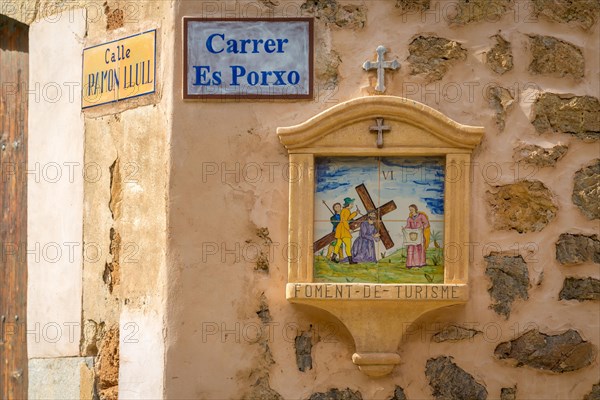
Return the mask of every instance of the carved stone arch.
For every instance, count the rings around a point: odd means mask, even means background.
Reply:
[[[278,128],[277,132],[281,142],[291,153],[306,150],[323,148],[340,147],[368,151],[373,149],[375,143],[374,136],[364,134],[373,123],[375,117],[384,118],[386,125],[392,126],[391,132],[385,134],[385,148],[394,153],[409,153],[414,154],[420,152],[443,154],[450,152],[470,151],[480,143],[484,132],[482,127],[462,125],[430,107],[409,99],[392,96],[371,96],[351,100],[335,106],[295,126]]]

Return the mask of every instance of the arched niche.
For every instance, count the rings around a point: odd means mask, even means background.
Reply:
[[[337,105],[295,126],[278,128],[277,132],[281,142],[288,151],[290,164],[289,203],[289,240],[287,298],[291,303],[304,304],[325,310],[343,322],[354,338],[356,350],[351,359],[369,376],[387,375],[400,360],[397,350],[404,332],[411,323],[428,312],[443,307],[464,304],[469,298],[468,278],[469,262],[468,256],[470,187],[469,173],[472,150],[481,142],[484,132],[483,128],[463,125],[427,106],[409,99],[391,96],[373,96],[354,99]],[[315,182],[318,172],[315,165],[323,159],[337,160],[351,164],[354,158],[383,160],[387,158],[407,160],[414,163],[428,162],[429,158],[441,159],[443,166],[443,245],[443,274],[438,277],[439,281],[422,283],[398,280],[393,282],[361,282],[351,277],[353,265],[336,268],[349,275],[346,282],[324,280],[314,274],[315,263],[330,265],[331,260],[317,249],[323,244],[315,236],[315,198],[319,196]],[[372,206],[377,218],[378,233],[384,232],[380,228],[383,221],[381,203]],[[394,265],[390,256],[388,268],[403,268],[401,261]],[[368,266],[377,268],[385,257]],[[404,267],[408,269],[408,255]]]

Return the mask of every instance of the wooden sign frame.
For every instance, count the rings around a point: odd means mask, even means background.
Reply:
[[[190,17],[183,17],[183,58],[182,93],[183,99],[191,100],[196,99],[229,99],[233,100],[248,99],[274,99],[297,100],[313,100],[314,90],[314,18],[212,18]],[[308,94],[256,94],[252,93],[246,94],[235,93],[229,94],[192,94],[188,92],[189,54],[190,49],[188,41],[189,24],[195,22],[236,22],[247,23],[264,22],[271,23],[302,22],[308,24]]]

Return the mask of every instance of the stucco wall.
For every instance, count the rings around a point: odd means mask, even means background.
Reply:
[[[573,328],[597,348],[600,343],[598,301],[559,301],[558,296],[565,276],[598,277],[597,265],[590,261],[575,267],[560,266],[555,257],[555,245],[561,233],[598,233],[598,221],[586,218],[571,201],[574,172],[591,163],[599,152],[598,142],[585,142],[565,134],[538,133],[530,122],[532,105],[539,91],[597,96],[599,91],[598,22],[588,30],[540,17],[533,20],[531,2],[517,2],[500,17],[450,27],[448,2],[431,1],[429,11],[402,13],[395,1],[319,2],[255,2],[180,2],[176,6],[172,159],[169,193],[169,294],[166,372],[167,398],[309,398],[311,394],[337,388],[361,392],[363,398],[391,399],[395,386],[402,387],[408,399],[433,398],[433,390],[424,372],[427,360],[441,356],[452,356],[455,363],[486,388],[489,398],[500,398],[501,388],[517,387],[517,398],[580,399],[599,381],[597,357],[592,364],[572,373],[550,373],[527,367],[518,368],[494,356],[495,347],[535,327],[545,334],[557,334]],[[275,133],[277,127],[295,125],[342,101],[373,94],[375,74],[362,71],[362,62],[374,59],[374,50],[380,43],[389,48],[386,58],[400,60],[401,71],[386,76],[387,94],[407,97],[427,104],[463,124],[484,126],[487,130],[482,144],[475,152],[472,185],[470,299],[466,305],[438,311],[418,321],[398,351],[403,361],[389,376],[373,381],[352,365],[353,341],[343,326],[322,312],[287,303],[284,292],[287,273],[286,251],[288,208],[287,156]],[[228,17],[311,16],[316,8],[316,95],[314,101],[183,101],[181,97],[182,49],[181,16]],[[494,227],[486,192],[521,179],[543,181],[555,196],[557,216],[539,232],[523,233]],[[484,257],[497,249],[525,258],[529,274],[528,300],[517,300],[508,319],[490,309],[492,301],[488,289],[492,284]],[[586,63],[583,79],[533,74],[527,70],[531,60],[529,34],[551,35],[581,46]],[[465,60],[459,58],[438,81],[411,73],[409,46],[416,34],[434,35],[461,43],[466,50]],[[522,141],[547,147],[559,143],[570,145],[566,156],[554,167],[522,169],[513,160],[514,148]],[[491,36],[500,32],[513,45],[514,69],[500,76],[484,64],[485,53],[496,43]],[[491,83],[513,90],[516,104],[506,113],[506,127],[500,132],[487,92]],[[431,337],[449,323],[470,327],[483,332],[468,341],[435,343]],[[302,373],[296,365],[295,336],[308,331],[313,337],[312,368]],[[268,273],[257,269],[257,248],[270,255]],[[262,228],[267,228],[272,243],[264,239]]]
[[[83,173],[83,119],[80,113],[80,92],[73,87],[80,80],[81,62],[80,55],[83,48],[83,38],[85,34],[85,16],[79,15],[71,21],[63,14],[58,14],[55,22],[40,21],[32,24],[30,30],[30,67],[29,138],[28,179],[28,249],[32,250],[28,255],[28,320],[28,354],[29,358],[77,356],[79,351],[82,285]],[[63,37],[62,43],[58,44],[54,37]],[[60,52],[63,58],[55,57],[55,52]]]

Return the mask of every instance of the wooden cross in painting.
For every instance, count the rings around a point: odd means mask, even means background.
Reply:
[[[364,184],[360,184],[355,188],[367,212],[368,213],[352,221],[349,225],[351,230],[353,231],[359,228],[361,223],[367,220],[368,214],[370,212],[377,212],[377,226],[381,241],[387,250],[393,247],[394,243],[390,235],[381,218],[385,215],[395,210],[397,207],[394,201],[389,201],[380,207],[376,207],[369,193]],[[316,252],[325,247],[335,240],[335,232],[332,232],[314,242],[313,247],[313,251]]]

